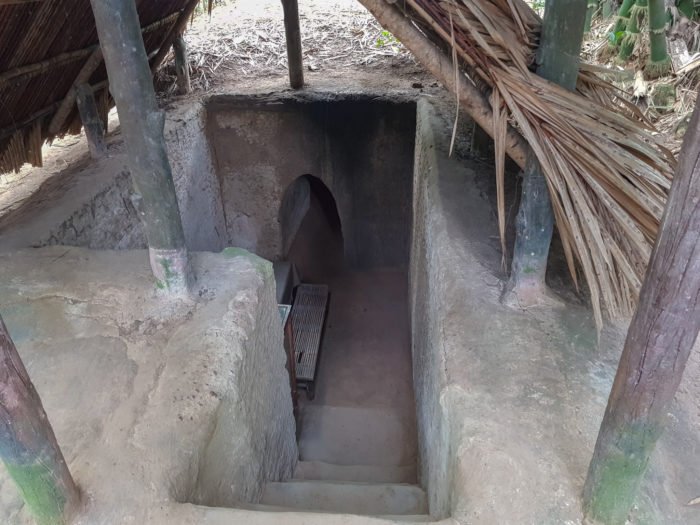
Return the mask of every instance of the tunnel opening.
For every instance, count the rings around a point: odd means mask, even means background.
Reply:
[[[208,107],[208,133],[220,185],[229,244],[242,246],[274,262],[278,284],[278,303],[292,303],[292,320],[302,285],[327,286],[328,300],[322,325],[313,329],[321,332],[312,395],[299,390],[297,418],[299,461],[293,479],[266,485],[259,503],[296,509],[373,514],[427,514],[426,497],[417,480],[417,437],[408,300],[408,269],[412,214],[412,194],[416,114],[415,103],[360,97],[337,98],[333,100],[277,98],[273,99],[216,98]],[[352,496],[359,482],[368,492],[358,501]],[[314,337],[296,334],[295,345]],[[304,359],[296,352],[296,376]]]
[[[300,281],[328,285],[330,299],[320,351],[314,398],[300,396],[298,430],[300,453],[300,471],[304,477],[313,477],[319,463],[349,467],[360,465],[375,465],[377,474],[384,468],[388,481],[416,483],[416,437],[407,299],[407,275],[403,268],[354,268],[344,263],[342,228],[334,197],[322,181],[314,176],[306,175],[295,180],[285,192],[280,215],[282,232],[294,232],[286,258],[295,268]]]
[[[344,266],[343,237],[342,228],[335,200],[331,192],[321,180],[311,175],[304,175],[295,180],[287,189],[283,198],[280,213],[280,221],[285,249],[284,259],[293,264],[300,280],[312,283],[324,283],[342,271]]]

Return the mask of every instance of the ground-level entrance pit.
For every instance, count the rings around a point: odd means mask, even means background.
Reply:
[[[208,103],[207,132],[220,185],[229,242],[294,267],[294,274],[300,282],[328,285],[330,296],[320,351],[313,399],[300,394],[298,425],[300,459],[293,481],[267,484],[258,509],[280,508],[376,515],[428,515],[427,498],[417,483],[417,436],[412,377],[407,275],[411,230],[416,104],[364,97],[316,98],[217,98]]]

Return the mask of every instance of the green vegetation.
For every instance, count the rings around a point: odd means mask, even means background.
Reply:
[[[381,48],[385,47],[389,47],[393,49],[400,43],[393,34],[386,30],[382,30],[376,41],[376,47]]]

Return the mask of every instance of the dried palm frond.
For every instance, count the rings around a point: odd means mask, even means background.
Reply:
[[[635,106],[626,100],[624,94],[585,67],[581,68],[576,92],[570,92],[537,76],[532,70],[542,21],[523,0],[406,0],[403,4],[407,11],[433,40],[442,40],[443,45],[455,48],[465,71],[477,84],[491,90],[497,173],[499,230],[503,237],[505,216],[502,188],[506,110],[530,145],[545,174],[570,273],[577,284],[576,261],[582,270],[589,288],[597,326],[602,326],[604,312],[611,317],[632,314],[665,204],[675,164],[674,156],[663,147],[652,126]]]

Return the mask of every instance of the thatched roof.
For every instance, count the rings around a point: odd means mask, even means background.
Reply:
[[[491,122],[486,124],[495,140],[499,222],[502,240],[504,236],[505,217],[503,156],[506,150],[508,128],[516,128],[529,144],[545,175],[559,232],[572,277],[577,284],[579,271],[585,276],[597,325],[602,326],[604,314],[612,317],[632,315],[666,202],[676,161],[652,125],[622,91],[599,78],[586,64],[581,64],[576,91],[570,92],[536,75],[533,70],[542,21],[523,0],[359,0],[417,56],[428,43],[441,48],[461,70],[477,89],[474,96],[486,101]],[[423,38],[414,38],[415,28],[419,28]]]
[[[469,84],[473,96],[483,101],[482,107],[470,104],[474,118],[488,116],[486,125],[495,139],[500,232],[504,232],[503,158],[509,145],[522,145],[526,139],[544,171],[569,268],[576,282],[581,271],[590,291],[597,324],[601,326],[604,312],[613,317],[630,314],[634,309],[668,193],[675,164],[673,154],[665,149],[655,129],[621,91],[599,78],[588,66],[582,64],[576,92],[570,92],[537,76],[533,71],[542,21],[523,0],[359,0],[386,27],[418,57],[427,43],[431,52],[422,51],[426,69],[449,70],[455,87]],[[80,120],[74,107],[73,86],[87,82],[93,86],[105,114],[110,104],[106,78],[89,0],[0,0],[0,172],[19,168],[24,162],[41,163],[41,144],[47,139],[80,129]],[[146,48],[154,70],[170,48],[173,36],[181,31],[199,0],[137,0]],[[446,67],[431,68],[431,59],[443,64],[445,56],[453,57]]]
[[[45,140],[81,129],[72,93],[75,83],[89,82],[93,87],[102,112],[107,113],[110,104],[107,86],[107,76],[101,57],[95,25],[89,0],[0,0],[0,173],[19,169],[25,161],[41,166],[41,146]],[[138,11],[143,29],[145,46],[153,65],[162,60],[164,54],[157,51],[166,45],[173,30],[186,20],[197,2],[192,0],[137,0]]]

